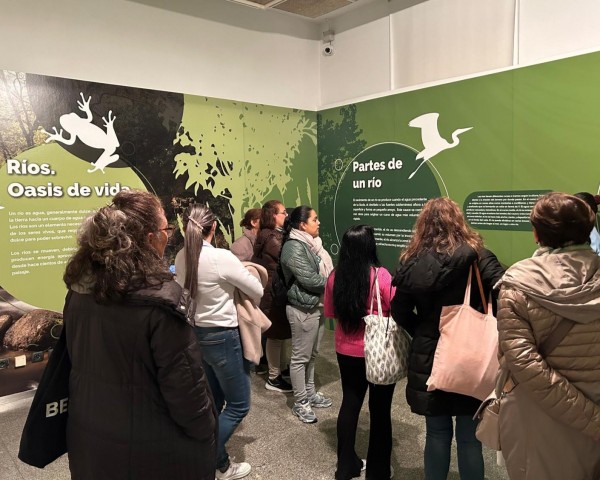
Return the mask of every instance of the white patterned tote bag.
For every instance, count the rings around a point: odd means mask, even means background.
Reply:
[[[383,316],[378,278],[378,269],[376,269],[373,290],[371,297],[369,314],[363,318],[366,324],[365,330],[364,343],[366,370],[366,379],[373,384],[386,385],[395,383],[407,376],[408,364],[408,357],[411,339],[407,332],[397,324],[391,316]],[[377,298],[377,314],[373,314],[373,306],[374,298]]]

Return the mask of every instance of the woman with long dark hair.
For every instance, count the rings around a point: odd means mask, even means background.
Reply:
[[[255,301],[259,301],[263,293],[262,285],[229,250],[214,248],[211,244],[217,226],[216,217],[207,206],[193,204],[187,210],[184,216],[185,240],[184,247],[177,255],[175,261],[178,282],[188,290],[191,298],[195,300],[194,330],[203,355],[203,362],[219,415],[219,431],[217,447],[217,460],[215,476],[218,480],[239,479],[249,475],[252,466],[245,462],[237,463],[230,460],[225,445],[250,408],[250,390],[249,363],[243,357],[233,290],[238,289]]]
[[[199,349],[192,328],[186,320],[182,290],[173,278],[162,255],[174,227],[168,224],[160,200],[148,192],[125,190],[117,194],[110,205],[101,208],[84,220],[78,233],[78,249],[67,265],[64,280],[68,288],[64,311],[67,345],[71,365],[67,440],[70,472],[73,479],[99,480],[118,478],[213,480],[215,475],[216,416]]]
[[[381,266],[378,259],[373,227],[365,225],[349,227],[342,238],[337,267],[329,276],[325,290],[325,316],[337,319],[335,330],[335,346],[341,378],[343,397],[337,421],[337,468],[335,474],[336,480],[347,480],[358,477],[365,466],[354,450],[359,416],[367,389],[369,390],[369,411],[370,417],[369,444],[366,462],[366,479],[388,479],[391,475],[390,465],[392,442],[391,406],[395,385],[376,385],[367,381],[364,353],[364,342],[365,324],[362,318],[367,314],[377,278],[383,312],[378,312],[375,301],[373,313],[389,314],[391,299],[395,290],[391,286],[392,278],[388,270]]]
[[[465,395],[438,390],[428,391],[426,382],[431,374],[435,352],[440,335],[439,325],[442,306],[462,304],[470,269],[476,264],[480,271],[486,297],[503,274],[503,269],[492,252],[484,248],[481,236],[468,226],[458,204],[446,197],[432,199],[426,202],[416,220],[412,237],[402,254],[393,282],[397,289],[392,302],[393,317],[413,338],[410,352],[406,398],[412,412],[425,416],[426,434],[424,457],[426,480],[446,480],[449,470],[452,439],[454,435],[453,417],[456,422],[457,451],[459,472],[462,480],[484,480],[484,467],[481,444],[475,437],[476,422],[472,419],[481,401]],[[478,288],[473,288],[472,292],[471,307],[483,309]]]
[[[331,258],[324,248],[319,235],[319,222],[316,211],[307,205],[294,208],[290,216],[290,231],[281,251],[281,264],[286,283],[289,287],[287,294],[288,304],[286,308],[287,317],[290,323],[292,336],[292,351],[290,365],[290,373],[295,399],[292,411],[303,423],[315,423],[318,419],[311,408],[326,408],[332,406],[332,400],[316,390],[314,378],[315,362],[318,355],[324,327],[324,319],[322,314],[324,289],[328,275],[333,269]]]

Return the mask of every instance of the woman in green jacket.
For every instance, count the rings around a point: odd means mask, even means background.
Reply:
[[[315,423],[318,419],[311,408],[326,408],[332,405],[331,399],[316,391],[314,381],[314,368],[324,330],[323,305],[323,294],[328,275],[333,269],[331,258],[323,247],[319,234],[319,222],[316,211],[308,206],[299,206],[293,210],[289,218],[290,230],[281,252],[281,264],[286,283],[289,287],[287,294],[288,303],[286,310],[292,333],[292,351],[290,365],[290,373],[295,399],[292,411],[303,423]]]

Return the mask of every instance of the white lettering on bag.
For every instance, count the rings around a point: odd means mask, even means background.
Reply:
[[[63,399],[62,399],[57,402],[51,402],[46,405],[46,418],[55,416],[59,414],[66,413],[68,406],[68,397]]]

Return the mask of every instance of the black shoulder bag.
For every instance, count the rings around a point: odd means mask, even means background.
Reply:
[[[69,390],[69,377],[71,369],[71,364],[66,344],[66,330],[64,323],[60,336],[50,356],[31,405],[22,433],[18,455],[19,459],[25,463],[39,468],[43,468],[67,452],[66,433]]]

